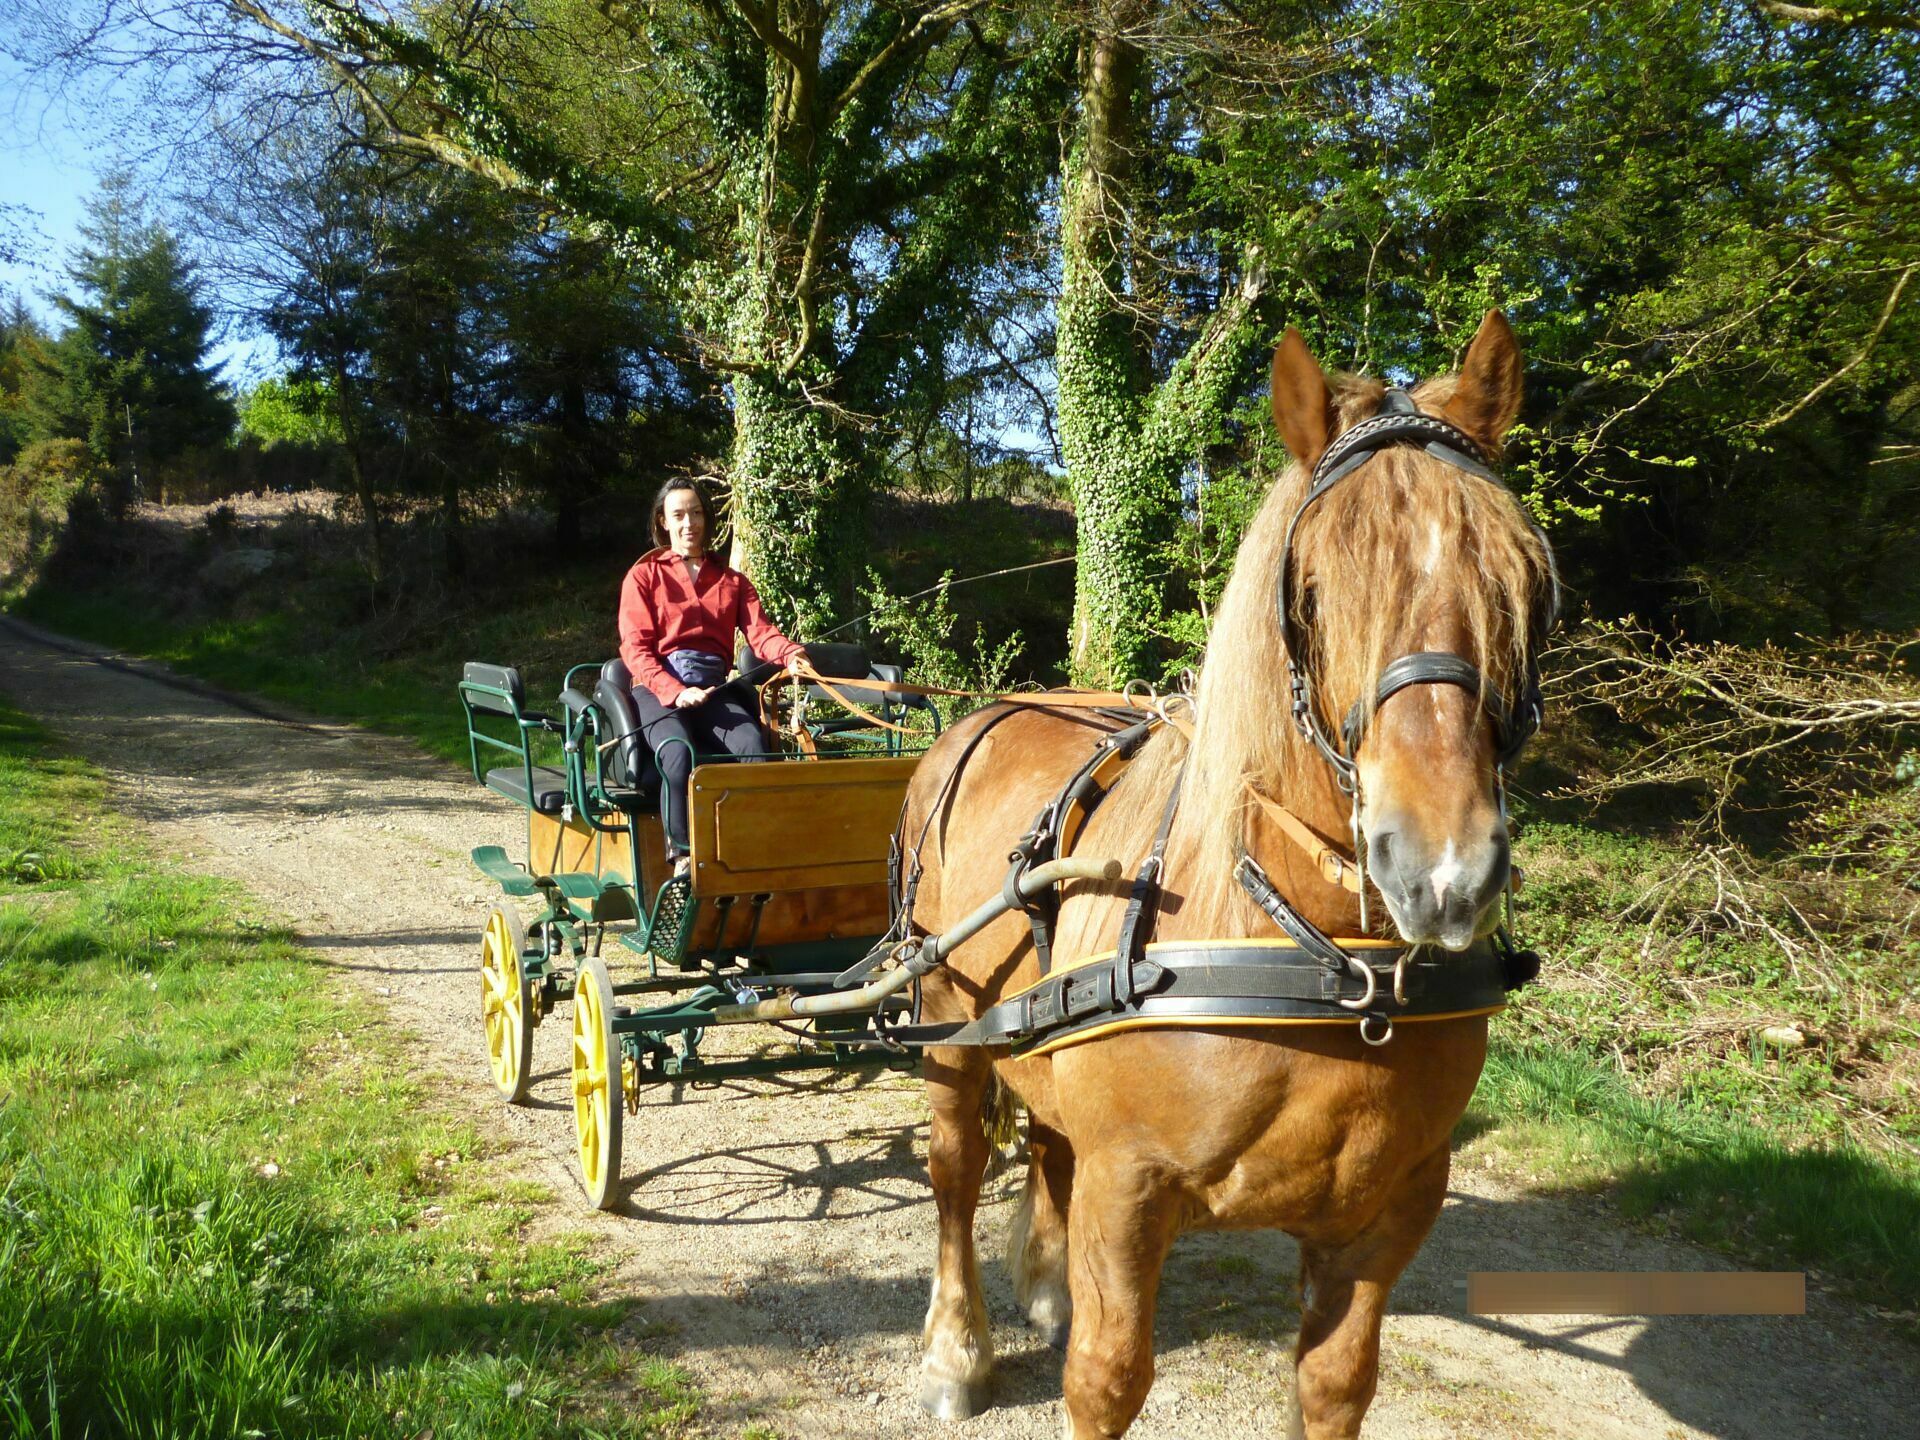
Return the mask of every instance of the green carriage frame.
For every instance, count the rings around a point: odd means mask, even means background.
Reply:
[[[644,786],[616,784],[604,757],[621,739],[597,665],[577,665],[566,673],[557,714],[528,709],[516,670],[475,662],[459,682],[473,777],[526,811],[527,860],[516,863],[500,845],[475,848],[471,859],[503,892],[482,933],[483,1018],[495,1084],[510,1103],[522,1103],[531,1089],[532,1033],[563,1002],[573,1002],[573,1083],[583,1177],[592,1203],[606,1209],[618,1201],[622,1117],[647,1086],[826,1070],[912,1069],[918,1055],[887,1040],[882,1023],[914,1007],[909,995],[892,995],[867,1010],[808,1017],[786,1024],[794,1044],[749,1055],[706,1056],[701,1043],[714,1024],[744,1023],[755,1005],[772,997],[828,995],[847,968],[869,955],[888,933],[891,819],[921,747],[910,735],[843,714],[809,721],[807,707],[829,699],[818,687],[796,685],[796,722],[810,737],[810,755],[767,754],[764,766],[695,760],[689,788],[694,867],[682,877],[651,861],[659,815]],[[927,744],[938,733],[939,713],[921,696],[894,693],[875,707],[889,727],[920,717]],[[768,868],[765,855],[804,820],[815,859]],[[841,856],[821,847],[816,818],[837,808],[846,812]],[[607,963],[609,941],[645,966],[642,976],[615,980]],[[898,669],[875,666],[870,678],[899,681]],[[556,744],[558,767],[542,762]]]

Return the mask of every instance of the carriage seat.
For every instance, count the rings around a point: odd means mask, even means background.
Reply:
[[[559,770],[545,766],[532,766],[532,790],[528,788],[526,768],[521,765],[493,768],[486,772],[485,783],[489,788],[543,814],[560,814],[566,802],[566,776]]]
[[[485,741],[489,748],[525,751],[530,729],[553,728],[554,722],[546,714],[526,709],[523,684],[517,668],[470,661],[464,667],[459,691],[467,711],[475,774],[489,788],[525,806],[547,814],[559,814],[566,801],[565,773],[547,766],[531,766],[531,787],[526,763],[496,767],[479,773],[480,742]],[[475,727],[474,714],[504,717],[514,723],[515,739],[508,743]]]
[[[632,694],[633,682],[625,663],[617,655],[602,666],[592,698],[607,720],[611,732],[607,738],[619,741],[603,754],[603,776],[609,785],[626,794],[613,797],[633,813],[651,811],[657,803],[660,778],[654,754],[646,743]]]

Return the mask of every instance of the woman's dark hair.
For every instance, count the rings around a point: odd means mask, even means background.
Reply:
[[[651,534],[656,547],[667,548],[671,543],[665,527],[665,506],[670,495],[678,491],[691,491],[696,497],[704,518],[704,543],[709,553],[715,549],[719,539],[713,505],[704,487],[694,480],[684,476],[676,476],[666,481],[657,492],[651,508]]]

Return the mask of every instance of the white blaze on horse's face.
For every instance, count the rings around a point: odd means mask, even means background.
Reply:
[[[1508,830],[1496,794],[1490,725],[1475,696],[1455,686],[1413,686],[1390,697],[1378,710],[1359,755],[1362,839],[1367,851],[1368,873],[1403,940],[1460,951],[1492,932],[1501,920],[1501,900],[1511,877]]]

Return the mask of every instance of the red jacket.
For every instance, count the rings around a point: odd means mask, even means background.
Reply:
[[[618,612],[620,654],[634,680],[668,707],[687,686],[663,663],[665,654],[687,648],[733,659],[735,632],[744,632],[756,656],[782,665],[803,648],[783,635],[768,618],[752,582],[711,554],[702,563],[697,582],[690,579],[684,560],[665,547],[644,554],[628,571],[621,589]]]

